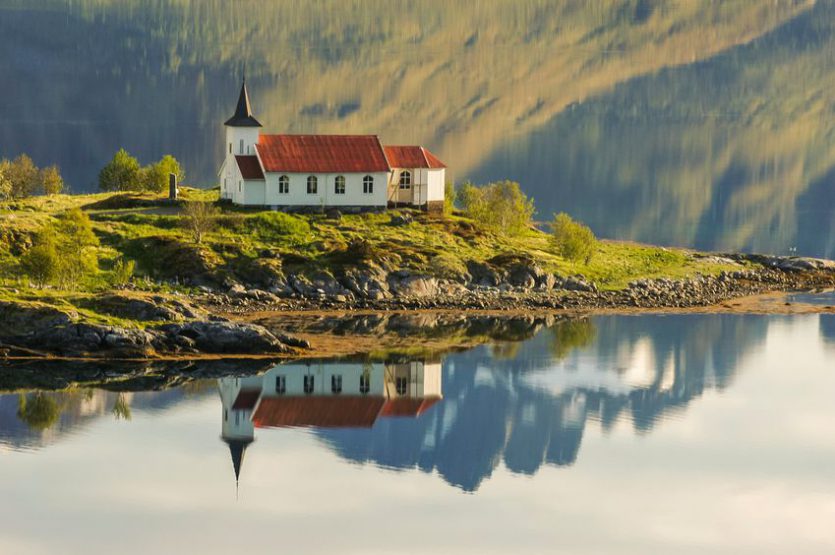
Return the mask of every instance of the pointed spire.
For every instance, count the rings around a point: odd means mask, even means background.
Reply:
[[[231,456],[235,475],[236,483],[239,481],[241,469],[246,449],[253,440],[245,440],[227,439],[226,441],[229,446]]]
[[[234,127],[263,127],[253,115],[248,93],[244,74],[240,93],[235,113],[230,119],[226,121],[224,125]]]

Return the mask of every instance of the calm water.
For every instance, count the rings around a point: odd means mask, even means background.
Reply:
[[[76,192],[94,190],[98,170],[121,145],[147,162],[169,151],[183,161],[191,184],[212,186],[222,154],[222,121],[231,114],[245,63],[257,114],[268,132],[378,133],[386,144],[423,143],[447,162],[456,181],[514,179],[537,201],[541,220],[562,209],[588,222],[601,236],[712,249],[738,249],[835,257],[835,56],[835,4],[831,1],[738,2],[731,5],[641,2],[537,0],[415,2],[372,0],[356,3],[240,0],[232,12],[222,0],[144,2],[140,0],[0,0],[0,75],[4,76],[0,111],[0,157],[28,151],[39,164],[58,163]]]
[[[194,552],[227,553],[231,550],[368,553],[832,553],[835,548],[831,525],[835,510],[835,414],[835,316],[793,317],[699,315],[606,317],[542,329],[523,342],[496,344],[433,359],[378,362],[341,361],[278,365],[259,375],[226,375],[218,379],[157,381],[138,374],[102,389],[73,388],[59,393],[32,391],[0,397],[0,553]],[[119,368],[73,368],[74,376],[118,376]],[[31,369],[19,366],[2,370],[3,383],[11,383]]]

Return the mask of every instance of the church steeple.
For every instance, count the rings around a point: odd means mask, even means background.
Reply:
[[[246,86],[245,76],[244,76],[235,113],[231,118],[226,121],[224,125],[231,127],[263,127],[253,114]]]

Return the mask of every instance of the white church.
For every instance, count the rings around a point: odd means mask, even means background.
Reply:
[[[225,157],[219,173],[222,198],[238,205],[268,207],[273,209],[294,210],[336,208],[352,211],[379,210],[391,206],[414,206],[434,213],[443,209],[446,165],[425,148],[418,146],[383,146],[376,135],[269,135],[260,133],[261,124],[253,115],[245,80],[241,89],[235,114],[225,122],[226,132]]]

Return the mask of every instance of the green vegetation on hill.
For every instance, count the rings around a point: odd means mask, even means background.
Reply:
[[[0,290],[26,292],[29,299],[60,297],[59,288],[81,296],[111,288],[129,279],[123,266],[135,264],[134,288],[156,290],[207,284],[238,282],[264,287],[290,273],[310,274],[321,269],[338,276],[351,267],[375,265],[389,271],[399,270],[452,279],[466,272],[467,263],[523,257],[536,261],[545,271],[568,275],[581,274],[605,288],[620,288],[632,279],[662,276],[676,278],[702,273],[717,273],[726,267],[686,251],[615,242],[599,242],[590,261],[563,258],[550,234],[528,227],[515,234],[492,231],[457,213],[443,218],[406,210],[343,216],[333,219],[324,214],[298,215],[226,207],[214,217],[214,225],[196,242],[179,205],[168,204],[163,196],[151,193],[110,193],[93,195],[38,197],[0,205]],[[97,267],[83,266],[74,279],[43,279],[51,287],[37,292],[30,288],[31,277],[25,274],[27,260],[38,247],[44,230],[67,230],[67,221],[77,223],[73,232],[83,234],[86,219],[95,236],[82,242],[70,241],[81,249],[72,256],[65,251],[60,264],[68,264],[74,257],[92,256]],[[183,197],[192,203],[213,201],[217,192],[183,189]]]

